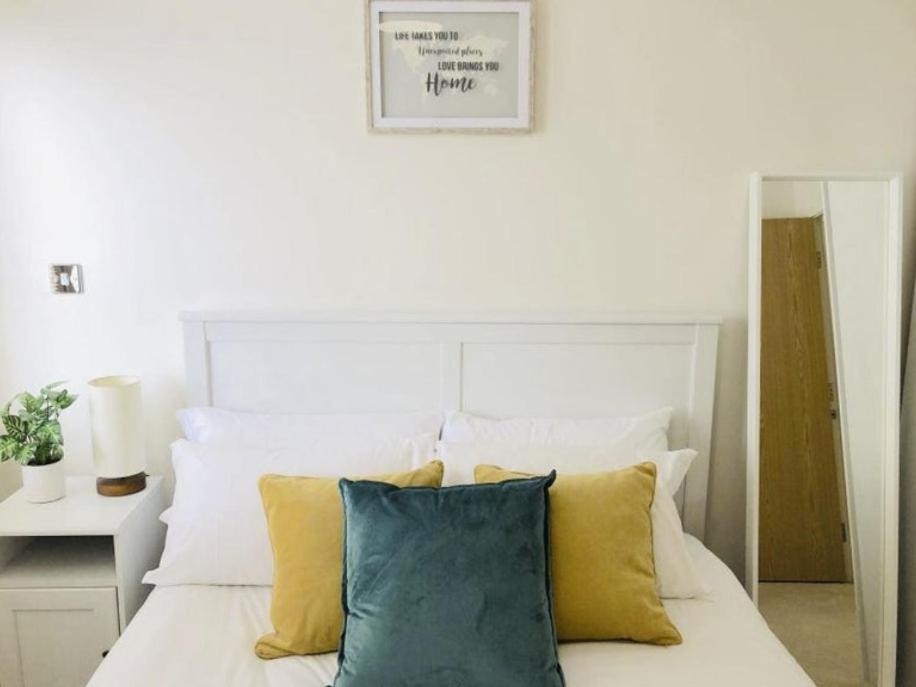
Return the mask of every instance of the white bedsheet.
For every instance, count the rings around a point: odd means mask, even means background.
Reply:
[[[252,653],[256,638],[268,629],[269,587],[180,586],[156,588],[95,674],[88,687],[323,687],[332,683],[336,668],[336,654],[262,661]],[[688,546],[704,580],[712,591],[707,600],[667,600],[665,606],[684,637],[683,645],[668,648],[619,642],[562,644],[559,651],[568,687],[813,687],[813,683],[771,632],[730,570],[698,541],[688,537]]]

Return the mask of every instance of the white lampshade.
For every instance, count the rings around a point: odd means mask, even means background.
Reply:
[[[108,376],[88,381],[94,465],[97,476],[104,478],[121,478],[145,472],[146,466],[143,432],[141,387],[139,378],[127,376]]]

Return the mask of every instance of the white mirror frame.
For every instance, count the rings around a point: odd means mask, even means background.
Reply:
[[[771,174],[753,173],[750,178],[748,264],[748,373],[747,384],[746,563],[745,586],[754,603],[758,604],[759,504],[759,417],[760,383],[761,247],[762,197],[763,183],[767,181],[825,182],[834,181],[882,181],[888,184],[888,223],[887,320],[889,329],[887,333],[885,378],[886,402],[890,411],[886,415],[884,451],[884,513],[882,539],[883,567],[882,594],[882,615],[880,631],[877,685],[890,687],[895,684],[896,666],[898,571],[900,409],[902,222],[902,175],[897,173],[851,174]]]

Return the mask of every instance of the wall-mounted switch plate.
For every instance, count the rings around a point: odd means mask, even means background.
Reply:
[[[81,265],[77,264],[56,264],[50,266],[50,278],[51,292],[57,294],[78,294],[83,292],[83,282]]]

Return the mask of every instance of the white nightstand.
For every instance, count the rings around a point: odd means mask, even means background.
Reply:
[[[165,527],[157,518],[166,505],[162,477],[150,477],[145,491],[123,497],[101,497],[95,491],[95,477],[67,478],[67,497],[59,501],[45,504],[28,504],[19,491],[0,504],[0,687],[83,687],[145,599],[151,588],[140,583],[144,572],[157,565],[163,546]]]

